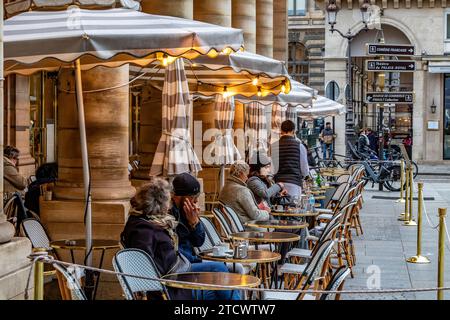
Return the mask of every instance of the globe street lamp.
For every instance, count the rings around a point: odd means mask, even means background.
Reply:
[[[347,52],[347,67],[346,82],[349,88],[348,99],[346,99],[347,108],[346,119],[346,133],[345,137],[346,147],[348,142],[349,138],[347,131],[347,127],[354,128],[354,123],[353,100],[352,75],[351,44],[352,40],[356,37],[358,33],[352,34],[351,30],[349,29],[346,34],[339,30],[335,28],[337,21],[337,16],[340,9],[336,3],[336,0],[329,0],[326,7],[328,22],[330,26],[330,32],[332,33],[336,32],[342,37],[346,39],[348,43]],[[368,27],[367,25],[369,21],[370,15],[369,9],[371,5],[370,0],[364,0],[360,8],[361,14],[361,20],[364,26],[364,30],[367,31]]]

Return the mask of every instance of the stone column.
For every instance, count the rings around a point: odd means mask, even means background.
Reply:
[[[273,34],[273,0],[257,0],[256,3],[256,53],[269,57],[273,57],[273,41],[274,43]]]
[[[226,27],[231,27],[232,23],[232,18],[231,13],[232,9],[231,0],[194,0],[194,15],[193,13],[194,20],[196,20],[219,25]]]
[[[412,160],[416,161],[425,160],[426,157],[430,158],[434,156],[435,157],[442,152],[442,143],[439,143],[440,139],[441,127],[439,131],[425,131],[426,121],[429,116],[431,118],[435,115],[428,115],[426,110],[432,100],[431,96],[439,97],[440,90],[439,81],[435,81],[436,86],[433,87],[429,82],[437,78],[433,75],[428,79],[427,74],[428,72],[423,69],[423,65],[421,61],[416,61],[416,70],[413,75],[413,89],[416,94],[413,106],[412,121],[413,134],[412,137],[413,141],[412,152]],[[429,146],[427,141],[433,141]],[[442,161],[442,156],[438,159]]]
[[[189,19],[193,19],[193,0],[143,0],[141,3],[143,12],[152,14],[172,16],[184,18]]]
[[[91,191],[93,200],[127,200],[133,195],[134,191],[130,184],[128,176],[128,131],[129,85],[112,90],[103,91],[96,93],[87,93],[91,90],[121,85],[129,81],[129,69],[128,64],[118,68],[99,67],[82,73],[87,137],[91,176]],[[58,129],[58,162],[59,168],[57,185],[54,191],[57,199],[84,199],[84,193],[81,154],[76,100],[73,93],[60,92],[59,96]],[[75,85],[72,70],[62,70],[59,79],[63,89],[74,91]]]
[[[287,0],[273,0],[273,57],[274,59],[287,62],[288,58],[288,27],[287,4]]]
[[[30,153],[30,82],[28,76],[12,75],[8,77],[8,93],[9,95],[7,105],[7,119],[5,119],[8,125],[7,140],[5,144],[9,144],[14,146],[20,150],[20,154],[19,158],[18,167],[19,172],[26,177],[35,173],[35,160]]]
[[[246,51],[256,53],[256,0],[232,0],[232,27],[242,29],[244,33],[244,44]]]

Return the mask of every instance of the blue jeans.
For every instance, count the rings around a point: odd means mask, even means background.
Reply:
[[[333,144],[327,144],[323,143],[322,145],[323,155],[323,159],[326,160],[332,160],[333,154]],[[328,149],[328,153],[329,157],[327,159],[327,151]]]
[[[241,300],[240,295],[238,291],[234,290],[219,290],[221,291],[213,290],[192,290],[192,296],[194,300]],[[193,263],[191,270],[193,272],[228,272],[228,268],[224,263],[218,262],[203,262],[199,263]]]

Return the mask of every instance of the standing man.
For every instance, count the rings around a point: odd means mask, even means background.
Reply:
[[[333,154],[333,144],[334,140],[336,137],[336,135],[333,128],[331,128],[331,123],[327,122],[325,127],[321,132],[319,138],[322,143],[323,155],[323,160],[332,160]],[[329,157],[327,159],[327,149],[328,151],[328,155]]]
[[[282,182],[290,196],[300,196],[304,179],[309,179],[309,168],[306,149],[299,139],[296,138],[295,133],[295,124],[290,120],[286,120],[281,125],[281,138],[271,146],[271,153],[273,164],[274,164],[275,182]]]

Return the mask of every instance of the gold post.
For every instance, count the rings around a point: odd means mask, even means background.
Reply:
[[[445,269],[444,271],[445,239],[445,220],[447,212],[447,208],[438,208],[439,216],[439,241],[438,264],[438,285],[437,283],[438,288],[444,287],[444,275]],[[437,300],[444,300],[444,291],[439,290],[437,294]]]
[[[409,179],[410,177],[408,172],[409,168],[407,166],[405,169],[406,173],[405,171],[405,205],[404,212],[400,214],[398,220],[403,221],[408,221],[409,219],[408,213],[409,205],[409,199],[408,195],[409,185]]]
[[[34,276],[34,300],[44,300],[44,264],[42,261],[38,261],[35,263]],[[33,248],[33,253],[37,254],[41,252],[46,252],[46,248],[35,248],[34,250]]]
[[[401,160],[400,163],[400,171],[401,169],[400,176],[400,198],[395,202],[400,203],[404,203],[405,201],[403,194],[404,194],[404,189],[403,187],[405,178],[404,177],[404,169],[405,171],[404,164],[404,160]]]
[[[410,197],[408,202],[409,206],[408,214],[409,212],[408,219],[405,216],[405,220],[407,220],[404,224],[406,226],[417,226],[417,224],[413,219],[413,194],[414,188],[413,171],[411,163],[409,163],[409,168],[408,172],[409,176],[409,194],[406,195]]]
[[[423,197],[423,182],[419,182],[418,185],[418,213],[417,218],[418,222],[417,223],[418,227],[417,232],[417,253],[416,255],[406,259],[407,263],[427,264],[431,262],[430,261],[427,257],[421,255],[421,251],[422,229],[422,219]]]

